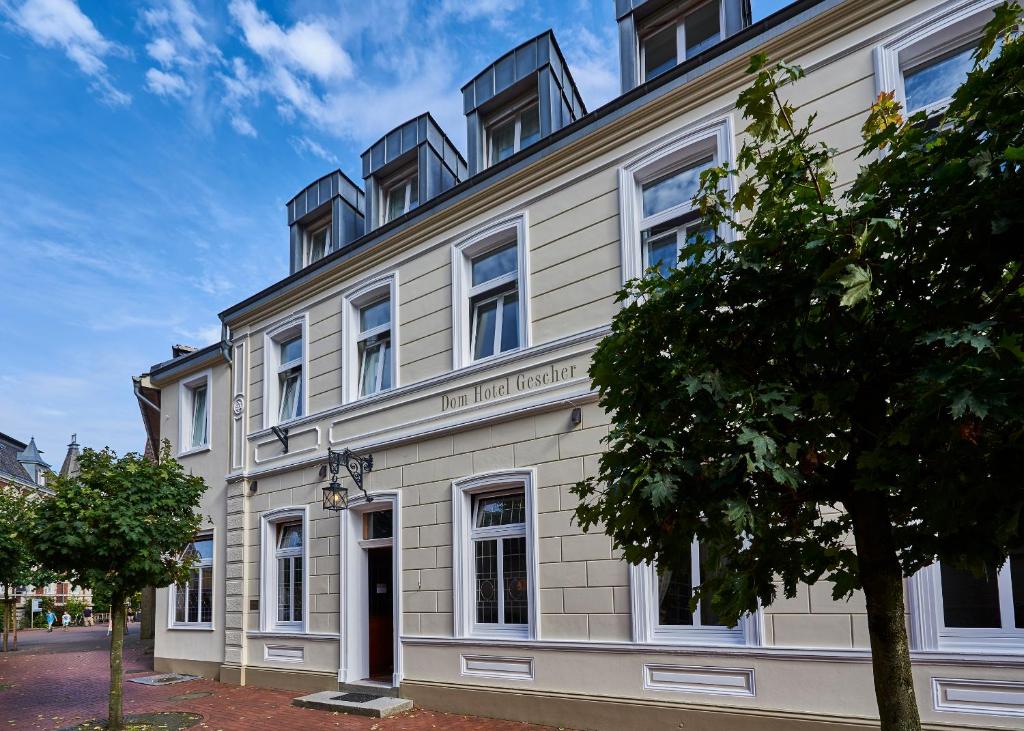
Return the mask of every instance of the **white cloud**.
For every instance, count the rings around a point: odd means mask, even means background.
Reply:
[[[92,79],[91,87],[105,102],[114,106],[122,106],[130,103],[131,96],[115,87],[110,78],[104,58],[113,55],[125,55],[125,50],[102,35],[88,16],[84,14],[74,0],[26,0],[20,6],[13,6],[6,3],[0,4],[0,10],[36,43],[49,48],[60,48],[81,71]]]
[[[352,75],[353,65],[349,54],[337,43],[323,24],[315,20],[298,22],[286,31],[266,13],[258,8],[253,0],[232,0],[229,6],[229,12],[242,30],[248,47],[263,59],[296,72],[312,75],[322,81],[347,78]]]
[[[239,114],[235,114],[230,117],[230,124],[239,134],[254,138],[258,136],[258,134],[255,128],[247,118]]]
[[[563,48],[572,75],[588,108],[593,110],[619,95],[620,81],[618,65],[618,44],[614,32],[610,29],[599,36],[585,27],[579,27],[566,36],[567,40]]]
[[[289,142],[295,150],[301,154],[308,154],[322,159],[334,165],[339,165],[340,162],[337,156],[329,151],[317,142],[305,136],[289,138]]]
[[[146,46],[147,51],[151,57],[158,61],[161,65],[168,66],[174,62],[177,56],[177,50],[173,42],[169,38],[163,37],[158,37],[148,44]]]
[[[202,347],[220,341],[221,337],[221,326],[216,324],[215,325],[201,326],[195,328],[179,327],[174,329],[175,334],[189,341],[187,344],[194,345],[198,347]]]
[[[185,79],[176,74],[167,72],[154,68],[149,68],[146,73],[146,88],[157,95],[181,97],[185,96],[189,93],[190,89]]]

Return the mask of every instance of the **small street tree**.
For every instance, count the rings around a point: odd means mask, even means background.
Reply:
[[[28,584],[32,570],[31,545],[29,535],[32,523],[33,509],[32,499],[27,493],[14,487],[0,486],[0,584],[3,588],[2,643],[4,652],[9,651],[9,630],[13,624],[15,632],[14,649],[17,645],[16,609],[14,593],[19,586]]]
[[[734,169],[724,166],[705,171],[697,201],[708,225],[736,232],[732,241],[693,241],[679,258],[689,263],[664,278],[653,271],[620,294],[623,306],[594,356],[590,375],[613,422],[597,476],[574,488],[582,500],[575,514],[584,528],[602,526],[631,563],[656,561],[659,569],[688,571],[692,539],[700,540],[708,566],[692,601],[703,600],[727,624],[805,583],[828,580],[838,600],[860,589],[865,595],[877,702],[884,731],[920,730],[904,616],[903,578],[936,561],[980,573],[999,567],[1022,538],[1024,418],[1024,42],[1006,33],[1022,12],[1016,4],[998,8],[975,56],[979,61],[940,119],[919,114],[905,121],[891,94],[881,94],[864,127],[863,166],[850,190],[839,195],[830,163],[836,152],[813,138],[813,123],[785,101],[787,87],[800,82],[801,69],[757,57],[750,64],[756,80],[738,98],[748,131]],[[729,179],[737,182],[733,196],[725,193]]]
[[[134,452],[119,457],[110,450],[83,450],[79,460],[80,472],[75,478],[59,478],[51,483],[56,495],[39,505],[33,527],[33,540],[42,561],[81,586],[102,587],[109,592],[112,617],[112,635],[110,655],[111,682],[107,728],[123,729],[122,695],[125,600],[146,586],[165,586],[187,580],[190,557],[183,554],[184,547],[193,539],[202,518],[196,511],[205,488],[202,478],[186,475],[180,464],[171,458],[169,443],[165,442],[160,461],[155,463]]]

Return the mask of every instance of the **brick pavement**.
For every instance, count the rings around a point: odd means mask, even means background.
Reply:
[[[418,710],[389,719],[374,719],[293,707],[289,702],[300,693],[234,686],[207,680],[199,680],[168,686],[154,687],[125,682],[125,714],[170,711],[189,711],[204,716],[197,729],[227,731],[343,730],[348,731],[425,731],[435,729],[450,731],[540,731],[542,727],[520,723]],[[32,730],[58,728],[82,721],[106,716],[106,700],[109,687],[108,653],[104,642],[90,647],[70,646],[60,653],[41,651],[34,647],[0,655],[0,729]],[[126,646],[125,662],[126,678],[151,672],[151,660],[136,642]],[[194,693],[211,693],[206,697],[184,700],[174,697]]]

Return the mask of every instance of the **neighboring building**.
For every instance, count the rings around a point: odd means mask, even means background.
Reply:
[[[675,265],[676,251],[697,218],[689,203],[701,167],[734,159],[745,127],[735,107],[750,55],[758,51],[805,66],[807,77],[786,93],[802,114],[817,112],[817,136],[834,146],[840,186],[856,176],[860,127],[877,92],[891,88],[913,108],[939,106],[962,78],[961,51],[975,43],[994,3],[986,0],[802,0],[753,25],[741,0],[698,2],[618,1],[623,95],[588,113],[550,32],[532,39],[485,68],[462,89],[470,148],[464,159],[428,114],[387,133],[362,156],[366,193],[338,170],[313,183],[288,204],[292,274],[221,313],[223,341],[155,365],[138,384],[150,436],[170,440],[173,456],[210,485],[200,508],[207,521],[193,546],[201,559],[188,585],[157,590],[156,668],[292,689],[391,688],[425,706],[581,728],[861,728],[876,715],[863,596],[836,603],[826,582],[807,587],[727,628],[704,608],[688,611],[689,588],[701,581],[699,545],[689,574],[658,577],[652,566],[629,567],[602,533],[583,533],[573,520],[572,484],[595,472],[609,422],[586,375],[592,352],[617,310],[616,291],[653,264]],[[932,565],[906,583],[919,707],[930,728],[1019,728],[1024,712],[1024,564],[1017,555],[985,581]],[[328,448],[373,456],[366,500],[346,477],[352,502],[340,515],[322,507]]]

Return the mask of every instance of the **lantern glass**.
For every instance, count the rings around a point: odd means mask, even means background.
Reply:
[[[337,481],[332,481],[328,486],[323,488],[323,507],[328,510],[340,511],[344,509],[346,501],[346,495],[347,491]]]

